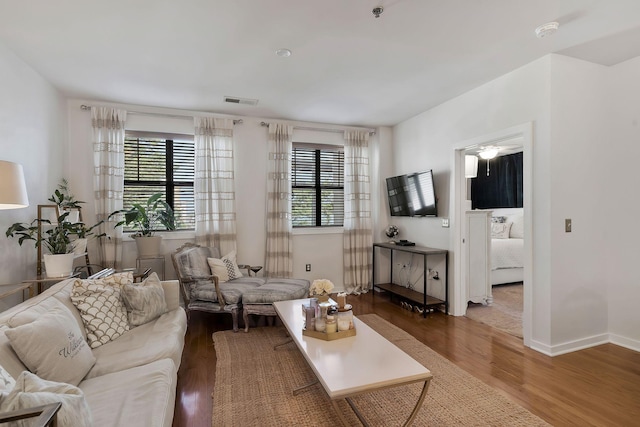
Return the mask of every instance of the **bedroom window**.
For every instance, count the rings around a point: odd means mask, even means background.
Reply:
[[[193,187],[194,175],[194,163],[195,153],[193,136],[189,135],[157,134],[152,133],[127,131],[125,139],[125,168],[123,205],[125,209],[129,209],[135,203],[143,203],[152,195],[159,192],[163,194],[163,199],[173,208],[176,220],[176,230],[195,230],[195,204]],[[131,231],[125,227],[124,231]]]
[[[342,227],[344,218],[344,152],[343,147],[335,146],[319,146],[306,144],[294,143],[292,154],[292,219],[293,227]]]

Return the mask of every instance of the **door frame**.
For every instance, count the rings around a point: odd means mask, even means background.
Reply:
[[[468,294],[466,276],[466,258],[463,241],[466,235],[465,222],[465,204],[467,188],[465,174],[465,153],[467,149],[485,145],[493,145],[508,140],[521,139],[523,147],[523,191],[524,237],[523,336],[525,346],[530,347],[533,316],[532,308],[533,294],[533,219],[532,215],[533,193],[533,122],[529,122],[504,129],[499,131],[467,140],[454,145],[453,154],[453,175],[454,181],[452,198],[455,225],[451,245],[455,252],[454,263],[455,278],[453,293],[453,315],[460,316],[465,315],[467,306],[466,295]]]

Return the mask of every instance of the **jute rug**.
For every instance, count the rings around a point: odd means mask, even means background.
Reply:
[[[492,306],[484,306],[481,304],[469,304],[466,315],[470,319],[480,322],[501,330],[515,336],[522,338],[523,284],[518,284],[493,286],[492,293],[494,299]]]
[[[293,342],[274,350],[273,346],[286,340],[284,327],[251,328],[249,333],[215,332],[213,336],[217,360],[213,402],[212,426],[339,426],[340,421],[321,385],[318,384],[295,396],[291,393],[293,389],[316,380],[313,373]],[[541,426],[549,424],[450,362],[405,332],[374,314],[357,316],[390,341],[428,368],[434,374],[427,396],[414,422],[416,426]],[[372,426],[401,426],[413,408],[421,391],[421,384],[412,384],[361,395],[352,399]],[[361,425],[346,402],[341,401],[340,406],[352,426]]]

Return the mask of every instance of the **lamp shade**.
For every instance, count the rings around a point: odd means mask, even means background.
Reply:
[[[28,198],[27,194],[22,165],[7,161],[0,160],[0,209],[10,209],[23,208],[29,206]]]
[[[465,155],[465,178],[476,178],[477,176],[478,164],[478,157],[474,155]]]

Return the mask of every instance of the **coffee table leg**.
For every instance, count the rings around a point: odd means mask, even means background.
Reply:
[[[417,415],[418,412],[427,394],[430,382],[430,379],[429,379],[425,381],[421,394],[412,412],[407,420],[404,424],[403,426],[410,426]]]
[[[330,399],[331,403],[339,417],[341,422],[343,426],[347,427],[351,426],[350,425],[344,416],[344,415],[338,405],[337,401]],[[363,422],[363,423],[366,427],[368,425]],[[356,411],[356,416],[357,414],[360,419],[360,417]]]
[[[308,384],[301,386],[293,390],[293,395],[297,395],[298,394],[304,390],[317,384],[318,382],[318,380],[317,379],[312,382]]]

